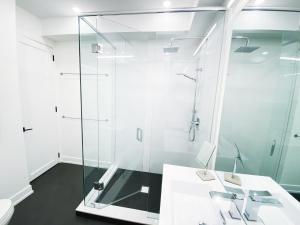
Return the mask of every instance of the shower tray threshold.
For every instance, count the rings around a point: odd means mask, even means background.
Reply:
[[[103,218],[103,217],[114,220],[119,220],[136,223],[148,225],[154,225],[159,224],[159,214],[155,213],[151,213],[147,211],[140,210],[122,207],[113,205],[109,205],[101,209],[91,207],[84,205],[84,199],[76,209],[76,214],[80,216],[98,218]]]

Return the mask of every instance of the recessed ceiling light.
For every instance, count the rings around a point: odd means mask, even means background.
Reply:
[[[72,10],[76,13],[80,13],[80,9],[77,7],[73,7]]]
[[[281,60],[294,61],[300,61],[300,58],[292,57],[280,57]]]
[[[170,7],[171,5],[171,1],[167,1],[169,0],[163,2],[164,7]]]
[[[268,55],[270,53],[268,51],[264,51],[263,53],[262,51],[262,55]]]
[[[253,4],[257,5],[261,4],[265,1],[263,0],[255,0],[255,3]]]

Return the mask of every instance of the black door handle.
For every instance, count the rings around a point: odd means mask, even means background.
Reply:
[[[293,136],[296,138],[300,138],[300,135],[296,134]]]
[[[23,127],[23,131],[25,134],[25,132],[33,130],[33,128],[25,129],[27,128]]]

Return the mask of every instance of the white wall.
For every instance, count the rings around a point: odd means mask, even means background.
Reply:
[[[20,96],[19,93],[19,85],[17,67],[16,34],[15,1],[9,0],[1,0],[0,5],[1,11],[0,20],[1,27],[5,27],[5,32],[2,33],[0,37],[0,75],[0,100],[1,104],[0,117],[0,177],[0,198],[12,198],[15,203],[16,203],[33,192],[29,184],[25,152],[24,140],[22,132]]]
[[[28,167],[31,181],[53,166],[57,163],[57,154],[59,150],[57,122],[55,110],[57,86],[56,88],[55,64],[52,60],[53,51],[52,42],[42,37],[42,27],[41,20],[23,9],[17,7],[16,15],[17,31],[17,48],[19,63],[18,62],[22,111],[22,118],[23,126],[34,130],[24,133]]]
[[[175,44],[180,46],[180,53],[168,56],[163,53],[163,48],[169,45],[170,38],[159,37],[155,38],[152,34],[142,33],[136,36],[123,33],[122,39],[117,35],[108,36],[117,47],[117,54],[133,55],[133,58],[116,60],[116,75],[112,59],[97,59],[95,54],[91,53],[91,43],[102,42],[101,38],[92,35],[82,37],[82,73],[106,73],[110,76],[99,78],[98,83],[96,77],[84,78],[82,82],[83,88],[82,92],[84,100],[83,105],[83,113],[85,118],[97,118],[97,105],[99,102],[99,118],[108,118],[109,122],[99,122],[99,131],[95,122],[84,122],[84,144],[85,160],[87,164],[94,160],[97,165],[98,156],[101,162],[117,162],[120,167],[129,169],[144,170],[161,173],[163,163],[170,163],[188,166],[199,166],[194,159],[200,148],[202,141],[211,141],[211,127],[214,108],[220,53],[223,28],[223,17],[219,16],[217,28],[199,55],[200,60],[192,55],[199,44],[201,40],[193,40],[179,41]],[[80,117],[79,75],[68,75],[60,76],[59,73],[78,73],[78,44],[75,40],[58,42],[55,47],[57,62],[57,74],[59,82],[60,116]],[[80,121],[75,119],[61,119],[61,125],[62,161],[81,163]],[[188,134],[191,120],[195,83],[175,73],[184,72],[196,77],[198,67],[201,67],[197,108],[201,122],[195,144],[188,141]],[[192,30],[190,36],[204,35],[214,23],[214,14],[210,16],[211,22],[203,26],[201,13],[192,25],[198,30]],[[136,128],[142,128],[144,132],[144,141],[140,144],[136,139]],[[112,50],[107,43],[104,47],[106,54],[112,54]],[[99,143],[99,157],[97,147]],[[196,26],[200,24],[202,29]],[[125,38],[129,43],[124,42]]]
[[[80,94],[79,71],[79,55],[78,42],[76,39],[72,41],[57,42],[55,46],[56,64],[56,75],[58,78],[58,108],[60,128],[61,157],[62,161],[75,163],[82,164],[81,139],[81,126],[80,119],[63,119],[62,116],[67,116],[71,117],[80,118]],[[61,76],[60,73],[75,73],[75,75],[71,75]]]
[[[235,22],[234,26],[234,30],[274,30],[291,31],[295,31],[299,30],[300,18],[299,13],[295,12],[282,12],[262,11],[242,11]]]
[[[39,41],[45,41],[42,37],[42,26],[41,21],[40,19],[21,8],[20,7],[16,7],[16,20],[18,39],[21,40],[26,38],[30,38]]]

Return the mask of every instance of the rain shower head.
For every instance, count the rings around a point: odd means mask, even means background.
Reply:
[[[233,39],[239,39],[244,40],[246,41],[245,46],[242,46],[235,50],[236,53],[251,53],[256,50],[260,48],[259,46],[249,46],[250,40],[248,37],[240,36],[234,36]]]
[[[235,50],[235,52],[240,53],[251,53],[256,50],[260,48],[261,47],[255,46],[242,46]]]
[[[171,46],[172,47],[167,47],[163,48],[163,50],[165,54],[177,53],[179,49],[179,47],[175,47]]]
[[[170,43],[169,47],[164,47],[163,50],[165,54],[177,53],[179,51],[179,47],[177,46],[173,46],[175,42],[180,41],[189,40],[198,39],[202,39],[205,37],[201,36],[196,36],[188,37],[184,36],[186,37],[180,37],[172,38],[170,39]]]

